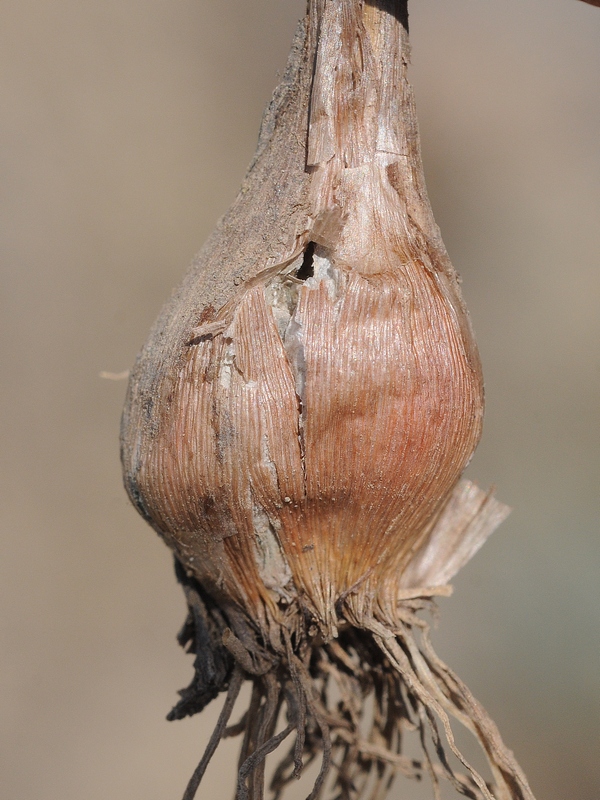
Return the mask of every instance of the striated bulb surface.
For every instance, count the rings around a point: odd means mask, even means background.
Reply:
[[[174,550],[182,564],[215,595],[241,606],[265,631],[296,603],[328,636],[335,632],[336,603],[349,592],[393,608],[399,576],[435,521],[472,454],[480,435],[483,404],[482,380],[476,348],[456,280],[431,215],[421,175],[412,94],[405,75],[406,60],[389,58],[390,43],[404,31],[392,17],[356,3],[348,14],[331,2],[322,14],[319,42],[313,43],[310,30],[288,83],[295,89],[272,125],[302,122],[308,133],[298,152],[280,152],[271,142],[258,164],[262,189],[284,161],[290,175],[273,185],[259,222],[260,206],[254,208],[255,223],[241,233],[261,246],[248,276],[240,278],[235,259],[248,243],[240,242],[212,286],[203,260],[161,316],[134,372],[124,422],[124,460],[127,486],[134,501]],[[243,190],[237,204],[252,204],[251,185]]]

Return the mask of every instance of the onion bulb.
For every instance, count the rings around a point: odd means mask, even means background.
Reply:
[[[239,195],[157,321],[133,371],[121,430],[125,485],[134,504],[173,551],[191,614],[180,638],[196,652],[196,677],[171,715],[177,718],[200,710],[222,690],[228,692],[220,723],[185,795],[191,799],[225,727],[243,679],[253,682],[251,707],[236,729],[244,733],[236,798],[263,798],[265,756],[294,732],[294,743],[272,778],[277,794],[322,750],[322,767],[310,797],[380,798],[396,772],[416,777],[429,773],[437,794],[440,775],[472,798],[532,798],[527,782],[484,711],[431,649],[420,610],[428,608],[506,514],[506,507],[461,477],[481,437],[484,382],[469,317],[426,196],[412,91],[407,80],[408,46],[405,1],[312,0],[293,45],[286,73],[266,114],[256,156]],[[492,771],[488,782],[467,763],[454,744],[450,716],[470,728],[483,745]],[[408,729],[416,729],[425,750],[422,760],[405,757],[401,744]],[[465,774],[443,756],[441,732]],[[369,697],[375,708],[368,732],[361,723]],[[429,735],[440,762],[435,764],[425,744]]]

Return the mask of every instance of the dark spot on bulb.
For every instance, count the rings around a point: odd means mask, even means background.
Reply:
[[[303,261],[296,274],[296,278],[302,281],[306,280],[314,275],[314,266],[313,259],[316,246],[314,242],[309,242],[304,253]]]

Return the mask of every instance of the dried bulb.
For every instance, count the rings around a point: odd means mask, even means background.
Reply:
[[[350,624],[380,637],[379,624],[398,635],[402,598],[431,595],[458,570],[505,513],[502,507],[471,484],[457,483],[481,435],[483,387],[478,354],[456,276],[446,254],[425,193],[412,94],[406,75],[408,47],[401,3],[366,4],[355,0],[314,1],[294,45],[288,70],[265,121],[258,153],[239,197],[156,324],[133,372],[123,424],[123,457],[126,486],[135,504],[170,546],[186,574],[224,613],[242,642],[249,631],[262,649],[289,664],[314,641],[330,643]]]
[[[397,578],[444,504],[472,454],[480,434],[483,403],[482,379],[475,344],[453,271],[427,243],[426,234],[410,211],[424,203],[413,183],[407,149],[381,86],[394,85],[408,104],[403,64],[378,63],[368,32],[350,18],[341,34],[343,51],[338,55],[337,84],[332,86],[317,72],[311,95],[309,150],[310,184],[305,231],[288,243],[293,255],[270,267],[268,250],[254,278],[237,286],[232,275],[229,299],[217,310],[206,304],[181,339],[172,363],[163,363],[149,435],[143,430],[133,484],[155,526],[170,540],[185,568],[242,606],[264,625],[283,603],[299,595],[328,636],[335,630],[335,602],[363,578],[358,594],[376,594],[384,604],[394,603]],[[358,47],[365,63],[358,87],[350,88]],[[356,136],[356,114],[362,114],[361,137]],[[157,357],[143,353],[143,370]],[[322,66],[326,55],[319,49],[316,65]],[[378,149],[383,130],[387,150]]]

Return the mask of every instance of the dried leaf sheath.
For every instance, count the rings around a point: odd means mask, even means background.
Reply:
[[[499,788],[496,797],[532,798],[520,776],[518,793],[501,794],[509,784],[498,765],[508,758],[501,742],[484,735],[452,678],[415,644],[412,630],[422,624],[414,612],[439,593],[502,519],[504,508],[471,484],[457,483],[480,437],[483,402],[481,370],[468,316],[426,196],[412,92],[407,81],[408,41],[404,24],[406,4],[389,0],[310,0],[308,17],[296,38],[285,77],[265,120],[257,154],[240,194],[156,324],[133,372],[123,423],[123,458],[126,485],[134,503],[177,554],[192,617],[183,640],[193,642],[199,661],[196,695],[185,694],[176,716],[196,711],[219,689],[240,677],[207,677],[201,649],[214,650],[216,664],[233,663],[254,681],[253,705],[242,726],[245,731],[237,798],[262,798],[263,758],[283,737],[275,734],[279,708],[287,707],[287,733],[297,730],[293,773],[322,747],[325,761],[312,798],[322,790],[333,752],[344,754],[337,782],[344,798],[363,797],[360,778],[398,763],[404,726],[418,726],[424,744],[429,730],[447,778],[468,797],[492,798],[481,777],[465,763],[470,778],[460,778],[444,763],[435,715],[441,720],[450,749],[455,750],[447,712],[472,728],[485,747]],[[377,711],[368,743],[359,739],[362,700],[374,693]],[[334,684],[350,698],[336,710],[328,705],[328,687]],[[275,783],[282,788],[290,778],[284,762]],[[345,683],[344,669],[357,677],[352,692]],[[192,796],[207,759],[185,795]],[[436,786],[437,772],[427,755],[427,767]]]

